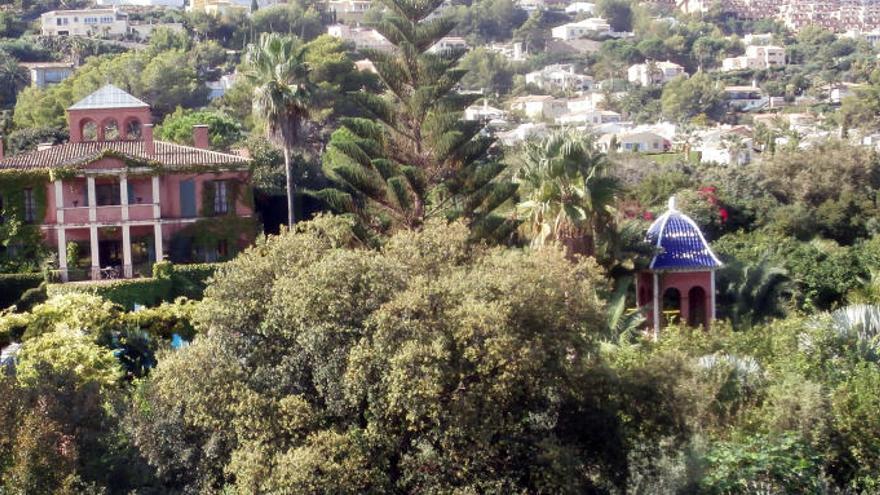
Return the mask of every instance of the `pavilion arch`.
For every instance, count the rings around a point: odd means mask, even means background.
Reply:
[[[125,124],[123,129],[124,133],[124,139],[129,140],[137,140],[141,139],[142,135],[142,125],[141,120],[135,117],[131,117],[125,120]]]
[[[83,141],[94,141],[98,140],[99,130],[97,122],[91,119],[87,118],[80,121],[80,131]]]
[[[688,292],[688,305],[687,324],[692,327],[704,327],[707,323],[707,295],[705,289],[700,286],[693,286]]]
[[[662,296],[661,308],[664,313],[670,312],[674,312],[678,313],[680,317],[682,298],[681,292],[676,287],[668,287],[663,291]]]
[[[112,118],[105,119],[102,124],[103,136],[103,140],[112,141],[120,139],[120,130],[118,122],[116,119],[111,117]]]

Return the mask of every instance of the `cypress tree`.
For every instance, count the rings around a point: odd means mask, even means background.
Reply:
[[[373,64],[386,90],[380,95],[360,91],[351,95],[364,111],[364,117],[344,119],[332,135],[323,158],[324,173],[333,181],[333,188],[316,192],[333,210],[355,214],[370,228],[380,231],[391,231],[402,228],[419,228],[429,217],[466,218],[477,237],[503,238],[515,230],[515,221],[500,212],[512,208],[510,200],[517,188],[509,180],[493,140],[481,133],[482,123],[462,121],[463,110],[480,96],[461,94],[454,89],[466,72],[457,65],[465,50],[429,50],[455,28],[455,21],[449,16],[428,17],[444,0],[383,0],[389,12],[375,28],[395,46],[392,51],[362,50]]]

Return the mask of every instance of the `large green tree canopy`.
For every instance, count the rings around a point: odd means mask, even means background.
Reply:
[[[299,231],[263,241],[227,266],[207,293],[197,321],[203,333],[191,346],[165,358],[141,389],[135,429],[136,443],[168,484],[208,490],[232,483],[242,492],[402,493],[464,491],[584,493],[596,484],[588,473],[602,472],[614,480],[622,463],[621,423],[614,412],[619,403],[602,398],[611,384],[593,364],[597,339],[604,327],[599,292],[605,287],[594,261],[569,262],[560,251],[520,252],[471,246],[465,226],[432,222],[420,232],[403,232],[391,238],[381,250],[364,249],[352,234],[350,220],[323,218],[299,227]]]

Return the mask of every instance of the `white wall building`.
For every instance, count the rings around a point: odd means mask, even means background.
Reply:
[[[556,119],[557,124],[574,125],[598,125],[621,122],[622,118],[621,114],[608,110],[593,110],[564,114]]]
[[[597,143],[600,149],[605,152],[614,151],[651,153],[661,153],[667,151],[670,147],[669,141],[662,136],[658,134],[650,132],[625,132],[617,134],[606,134],[601,136]]]
[[[123,36],[129,32],[128,15],[113,8],[104,9],[60,10],[47,12],[41,15],[41,33],[45,36]]]
[[[374,29],[361,27],[352,27],[342,24],[335,24],[327,27],[328,34],[354,44],[357,49],[372,49],[382,51],[389,51],[393,50],[393,46],[387,39]]]
[[[632,34],[612,31],[608,22],[601,18],[589,18],[581,21],[564,24],[551,29],[551,34],[553,38],[567,41],[576,40],[584,37],[593,36],[627,37]]]
[[[439,53],[466,50],[469,48],[465,38],[454,36],[448,36],[442,38],[429,48],[427,52],[434,53]]]
[[[222,75],[218,81],[208,81],[205,83],[209,91],[208,97],[210,101],[221,97],[236,83],[236,73]]]
[[[38,63],[21,63],[20,65],[26,69],[29,73],[32,85],[42,89],[50,85],[59,83],[73,74],[74,70],[73,64],[68,62],[40,62]]]
[[[537,71],[526,73],[525,80],[527,84],[531,84],[542,89],[568,91],[590,91],[593,87],[593,77],[575,72],[574,64],[554,64]]]
[[[372,5],[372,0],[327,0],[327,10],[335,14],[337,20],[354,21],[360,21]]]
[[[785,66],[785,48],[772,45],[751,45],[746,47],[746,55],[737,57],[729,57],[722,60],[722,71],[729,71],[750,69],[751,70],[762,70],[775,67],[780,67]]]
[[[749,163],[754,159],[753,141],[750,129],[744,126],[729,127],[725,126],[708,131],[701,136],[701,141],[694,149],[700,152],[701,163],[733,164],[744,165]]]
[[[564,12],[570,15],[585,14],[593,15],[595,9],[595,4],[588,2],[579,2],[573,2],[564,8]]]
[[[509,43],[492,43],[486,47],[489,51],[501,54],[503,56],[509,60],[514,61],[524,61],[527,57],[527,53],[525,50],[522,42],[511,42]]]
[[[567,103],[563,100],[558,100],[548,95],[531,95],[515,98],[511,103],[511,110],[521,112],[531,119],[542,120],[542,119],[553,120],[563,114],[567,111]]]
[[[498,137],[502,144],[509,146],[515,145],[529,139],[536,138],[540,138],[546,136],[551,132],[545,123],[524,123],[512,130],[504,133],[499,133]]]
[[[630,66],[627,71],[627,77],[630,82],[634,83],[638,83],[644,86],[650,86],[659,84],[663,84],[675,78],[683,75],[687,76],[683,67],[669,61],[653,62],[648,62]]]
[[[477,104],[467,107],[464,112],[464,120],[475,121],[505,120],[508,113],[503,110],[493,107],[488,104],[488,100],[484,99],[482,104]]]
[[[545,10],[546,6],[545,0],[516,0],[516,4],[519,8],[528,12],[532,12],[540,10]]]

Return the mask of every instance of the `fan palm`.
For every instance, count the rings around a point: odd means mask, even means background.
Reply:
[[[617,181],[606,174],[607,162],[605,156],[597,150],[591,137],[570,131],[559,131],[541,140],[526,143],[516,175],[522,200],[517,206],[517,211],[527,235],[531,237],[533,246],[538,247],[551,243],[561,243],[569,254],[596,255],[597,236],[610,231],[613,212],[612,205],[619,187]]]
[[[294,201],[295,187],[290,155],[292,150],[299,142],[304,121],[309,118],[311,105],[311,85],[309,79],[309,68],[305,61],[305,46],[296,38],[275,33],[264,33],[257,44],[249,46],[246,56],[246,68],[242,75],[254,86],[253,108],[255,113],[265,119],[267,135],[282,147],[285,165],[288,212],[288,223],[291,227],[295,223]]]
[[[736,326],[748,326],[766,320],[767,318],[784,316],[785,312],[783,302],[791,297],[791,281],[787,271],[774,265],[766,258],[755,263],[747,264],[736,262],[730,262],[718,273],[719,305],[723,317],[729,317]]]

